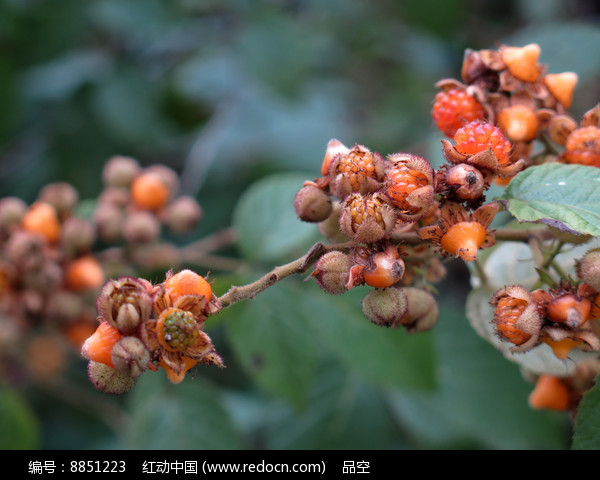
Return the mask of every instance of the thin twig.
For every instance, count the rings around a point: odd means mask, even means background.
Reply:
[[[233,286],[223,295],[219,299],[223,307],[226,308],[242,300],[251,299],[276,283],[292,275],[304,273],[324,254],[330,251],[337,250],[345,250],[351,247],[355,243],[349,242],[340,244],[326,245],[319,241],[311,248],[307,254],[287,264],[275,267],[273,270],[254,282],[243,286]]]

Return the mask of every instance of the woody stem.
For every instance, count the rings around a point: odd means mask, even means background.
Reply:
[[[260,293],[282,280],[292,275],[305,273],[323,254],[333,250],[344,251],[357,244],[350,242],[328,245],[317,241],[305,255],[287,264],[278,266],[257,280],[247,285],[239,286],[233,286],[219,298],[224,309],[240,301],[254,298]],[[541,241],[552,238],[552,235],[548,229],[532,228],[520,230],[500,229],[496,231],[496,239],[506,241],[513,241],[528,242],[533,236]],[[394,240],[405,244],[414,245],[428,243],[420,238],[416,232],[404,232],[394,235]]]
[[[226,308],[240,301],[253,298],[260,293],[278,282],[292,275],[304,273],[324,254],[330,251],[337,250],[345,250],[354,245],[354,242],[350,242],[338,244],[326,245],[321,242],[316,242],[305,255],[285,265],[278,266],[254,282],[243,286],[233,286],[223,295],[219,299],[223,307]]]

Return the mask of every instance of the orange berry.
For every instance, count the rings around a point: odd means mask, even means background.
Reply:
[[[579,164],[600,167],[600,129],[596,126],[587,126],[572,131],[567,138],[565,146],[565,151],[563,155],[564,160],[568,163]]]
[[[385,164],[383,158],[377,153],[373,152],[361,145],[356,145],[346,154],[336,156],[332,161],[330,168],[330,190],[335,195],[342,198],[353,192],[366,193],[373,192],[379,189],[380,183],[383,179],[384,175]]]
[[[547,374],[543,374],[538,379],[535,387],[529,397],[529,405],[535,409],[546,409],[560,411],[568,410],[571,402],[569,389],[566,385],[560,378]]]
[[[207,302],[210,301],[212,294],[212,289],[209,283],[201,276],[191,270],[185,269],[170,277],[165,282],[165,286],[169,292],[173,301],[182,296],[187,295],[195,295],[204,296]]]
[[[589,317],[592,305],[588,299],[584,298],[579,298],[572,294],[566,294],[552,300],[547,307],[547,316],[549,320],[558,323],[563,323],[572,328],[575,328],[583,324]]]
[[[65,280],[67,288],[76,291],[82,291],[94,289],[101,287],[104,282],[105,278],[104,272],[98,260],[91,256],[83,256],[69,263],[66,268],[65,275]]]
[[[454,136],[455,146],[456,150],[464,155],[474,155],[488,149],[492,150],[498,161],[502,165],[509,163],[509,155],[511,148],[510,142],[505,138],[500,129],[489,123],[471,122],[458,130]]]
[[[23,229],[30,232],[39,234],[45,238],[51,243],[55,243],[59,240],[61,232],[61,227],[56,210],[53,206],[48,203],[39,201],[32,204],[24,215],[21,221],[21,225]]]
[[[122,337],[122,336],[118,329],[103,321],[100,324],[92,336],[87,339],[83,344],[81,353],[86,359],[105,364],[111,368],[115,368],[112,359],[111,353],[114,346]]]
[[[531,334],[524,332],[515,325],[517,321],[527,306],[528,304],[526,300],[509,296],[504,296],[499,299],[496,306],[496,310],[494,320],[498,333],[501,337],[517,346],[521,345],[531,338]]]
[[[501,49],[501,53],[502,59],[507,66],[511,74],[515,77],[525,82],[535,82],[538,78],[539,74],[539,70],[537,65],[537,61],[541,52],[539,45],[535,44],[530,44],[523,47],[505,47]]]
[[[470,221],[457,223],[451,226],[441,239],[441,246],[449,253],[453,255],[459,255],[463,260],[468,261],[475,260],[478,250],[484,243],[486,235],[486,228],[478,222]]]
[[[404,263],[401,258],[396,258],[384,252],[380,252],[373,255],[370,260],[371,264],[364,271],[363,275],[365,283],[370,286],[377,288],[385,288],[393,285],[401,279],[404,273],[405,269]]]
[[[355,193],[347,196],[342,206],[342,213],[340,217],[340,227],[343,233],[361,243],[370,243],[378,241],[385,237],[393,228],[396,225],[397,215],[392,207],[387,203],[382,195],[378,193],[371,195],[363,195]]]
[[[497,116],[497,121],[500,128],[511,142],[529,141],[533,139],[537,136],[539,121],[534,111],[528,106],[517,104],[500,111]]]
[[[154,211],[158,210],[166,205],[170,197],[171,193],[168,183],[156,172],[151,171],[149,172],[143,172],[134,179],[131,185],[131,197],[134,203],[140,208]]]
[[[414,213],[419,210],[408,203],[407,198],[414,190],[428,185],[428,181],[426,175],[403,164],[398,164],[387,172],[389,184],[386,192],[392,203],[401,210],[410,213]]]
[[[578,81],[578,75],[573,72],[564,72],[557,74],[547,74],[544,78],[544,82],[553,96],[566,108],[570,108],[574,89]]]
[[[485,112],[479,101],[473,96],[468,94],[465,90],[457,89],[452,89],[436,93],[435,101],[432,112],[432,117],[438,128],[448,137],[453,137],[457,130],[469,122],[477,120],[483,120],[485,117]]]

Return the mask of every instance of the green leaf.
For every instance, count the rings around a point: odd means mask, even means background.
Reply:
[[[566,232],[600,236],[600,169],[581,165],[545,164],[538,166],[532,167],[518,174],[510,183],[500,198],[506,202],[508,209],[518,221],[535,222],[542,222]]]
[[[327,449],[348,449],[355,450],[409,448],[387,407],[384,393],[380,390],[341,366],[335,362],[329,361],[320,367],[314,386],[311,390],[307,408],[298,411],[286,406],[272,405],[265,420],[268,436],[267,448],[312,450]]]
[[[368,321],[362,312],[361,303],[362,297],[368,293],[369,288],[356,288],[342,296],[330,296],[325,294],[313,284],[301,307],[305,316],[318,340],[354,372],[371,382],[384,387],[395,387],[409,389],[432,389],[435,385],[435,366],[431,332],[426,332],[410,335],[403,329],[390,329],[374,325]]]
[[[0,449],[5,450],[10,450],[33,449],[39,448],[40,436],[39,428],[37,420],[22,396],[15,390],[4,387],[0,389],[0,421]]]
[[[173,385],[167,381],[165,372],[161,369],[155,373],[149,372],[142,376],[128,398],[131,422],[126,431],[128,436],[124,439],[124,448],[145,450],[196,449],[204,450],[213,449],[240,449],[240,441],[224,406],[220,391],[208,381],[202,379],[203,367],[198,367],[195,376],[189,373],[181,384]]]
[[[302,291],[304,285],[294,285],[293,281],[289,281],[284,284],[280,284],[268,290],[252,301],[243,302],[223,313],[227,316],[227,330],[229,339],[238,359],[259,385],[269,392],[285,399],[296,406],[304,404],[312,381],[319,353],[314,340],[306,326],[306,321],[300,313],[301,304],[305,295]]]
[[[596,450],[600,449],[600,382],[596,382],[595,386],[585,394],[579,405],[574,432],[572,447],[574,449],[583,449]]]
[[[299,174],[276,174],[263,179],[255,183],[240,197],[233,216],[233,225],[239,236],[239,246],[246,258],[258,261],[270,262],[303,254],[319,237],[317,227],[313,224],[305,223],[299,220],[295,212],[293,204],[295,195],[302,186],[307,177]]]

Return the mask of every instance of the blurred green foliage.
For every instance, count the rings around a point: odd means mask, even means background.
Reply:
[[[231,285],[253,280],[276,263],[294,259],[317,237],[316,229],[296,221],[283,210],[303,180],[317,177],[327,141],[335,136],[346,144],[361,143],[384,154],[405,150],[439,159],[439,133],[431,128],[430,109],[437,79],[458,76],[464,48],[493,48],[497,41],[515,45],[538,42],[551,72],[574,70],[582,76],[572,109],[577,116],[599,100],[600,58],[590,53],[600,36],[595,2],[439,0],[429,1],[262,0],[0,0],[0,193],[32,201],[43,184],[60,179],[74,184],[84,199],[100,193],[102,164],[113,154],[131,155],[145,165],[165,163],[183,174],[182,192],[196,196],[205,210],[205,219],[192,238],[200,238],[232,224],[241,232],[239,249],[232,252],[246,268],[235,272],[211,271],[219,295]],[[476,335],[465,319],[463,302],[469,290],[465,267],[456,262],[440,290],[441,320],[433,332],[415,336],[371,326],[360,313],[360,289],[342,297],[328,297],[311,284],[291,279],[251,301],[224,310],[207,329],[229,367],[223,372],[200,367],[180,385],[170,385],[163,372],[145,374],[131,393],[118,398],[95,392],[85,376],[85,362],[75,356],[63,380],[33,385],[6,384],[0,391],[0,443],[3,448],[167,448],[190,449],[280,448],[305,449],[334,448],[563,448],[569,445],[570,429],[566,416],[530,411],[526,398],[531,388],[517,368]]]

